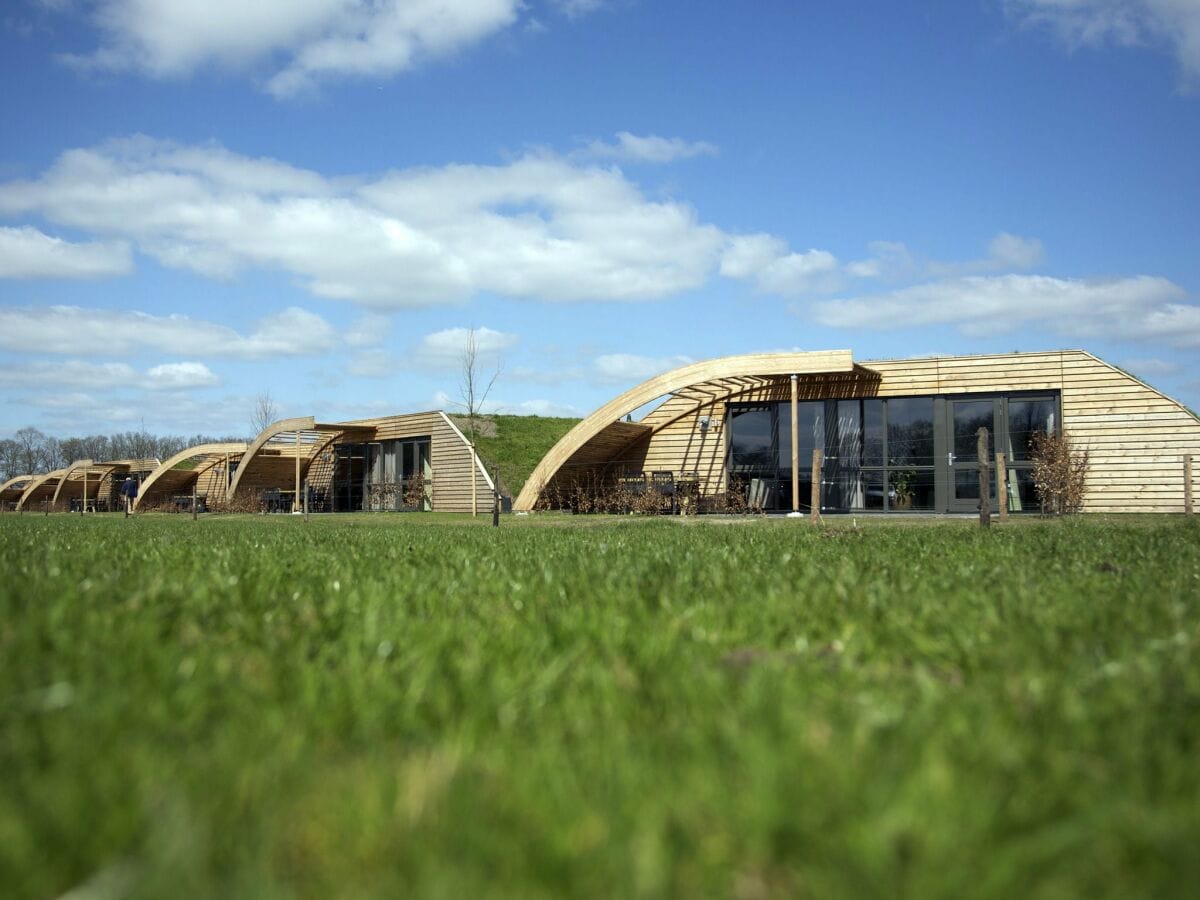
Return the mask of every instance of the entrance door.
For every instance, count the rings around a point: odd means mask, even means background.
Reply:
[[[946,461],[949,511],[969,512],[978,510],[980,498],[979,484],[978,429],[985,426],[988,430],[987,459],[993,460],[996,435],[997,408],[1000,401],[992,399],[973,400],[949,400],[946,405],[947,413],[947,432],[951,439]],[[996,509],[995,478],[989,478],[991,508]]]

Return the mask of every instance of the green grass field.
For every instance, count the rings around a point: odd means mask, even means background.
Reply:
[[[1019,897],[1195,896],[1200,860],[1200,527],[1177,519],[1017,523],[985,532],[968,522],[715,522],[507,517],[501,528],[434,515],[291,518],[0,516],[0,537],[0,892],[8,897],[164,897]]]

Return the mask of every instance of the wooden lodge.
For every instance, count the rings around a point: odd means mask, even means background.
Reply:
[[[461,512],[491,508],[493,482],[463,434],[443,412],[435,411],[337,423],[320,423],[311,417],[284,419],[271,424],[249,444],[205,444],[182,451],[153,472],[144,480],[135,509],[190,510],[193,500],[202,509],[225,509],[237,511],[300,512],[306,493],[310,512],[427,510]]]
[[[850,350],[727,357],[693,364],[654,377],[613,399],[577,425],[541,460],[514,504],[515,509],[577,508],[590,493],[627,487],[667,493],[677,509],[683,496],[700,506],[731,495],[753,509],[811,512],[814,498],[824,512],[972,512],[980,506],[978,430],[989,429],[988,463],[1003,459],[1002,479],[991,479],[991,509],[997,510],[996,483],[1000,480],[1008,512],[1040,509],[1032,479],[1031,440],[1037,431],[1065,433],[1089,460],[1085,512],[1183,512],[1185,457],[1200,456],[1200,421],[1194,413],[1127,373],[1081,350],[854,362]],[[821,468],[815,492],[812,481],[814,451],[819,451]],[[657,401],[650,412],[634,423],[632,413]]]
[[[123,508],[121,487],[126,479],[133,478],[140,481],[161,465],[157,458],[96,462],[89,459],[76,461],[63,468],[35,476],[26,476],[6,483],[5,488],[14,482],[23,481],[21,492],[12,507],[18,511],[43,511],[76,510],[115,511]]]

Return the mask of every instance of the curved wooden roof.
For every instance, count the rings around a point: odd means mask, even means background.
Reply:
[[[240,457],[248,447],[244,441],[234,443],[206,443],[187,448],[174,455],[157,467],[143,482],[134,503],[134,510],[138,509],[139,505],[155,483],[181,463],[199,457],[214,457],[210,464],[214,464],[218,459],[222,459],[227,455],[236,455]],[[204,470],[201,466],[190,470],[190,474],[198,474]]]
[[[16,508],[18,511],[23,509],[25,503],[44,485],[51,479],[61,479],[68,470],[64,468],[51,471],[34,477],[33,481],[26,487],[17,503]]]
[[[31,474],[26,474],[13,477],[0,484],[0,498],[7,492],[11,491],[16,494],[18,498],[28,483],[33,480],[35,476]]]
[[[270,424],[261,432],[243,453],[237,471],[228,488],[226,496],[230,498],[234,497],[243,476],[247,470],[249,463],[260,450],[273,438],[283,433],[287,432],[311,430],[315,428],[315,420],[313,416],[282,419]]]
[[[650,402],[663,396],[693,394],[695,407],[711,402],[714,397],[713,391],[695,390],[696,386],[711,382],[721,386],[716,390],[727,395],[753,388],[759,379],[793,375],[853,372],[854,366],[851,350],[758,354],[724,357],[691,364],[657,375],[614,398],[577,424],[543,458],[528,479],[514,505],[514,510],[532,510],[542,489],[568,461],[585,449],[589,442],[606,443],[608,437],[632,440],[653,429],[649,415],[635,434],[627,426],[619,436],[606,435],[622,418]]]

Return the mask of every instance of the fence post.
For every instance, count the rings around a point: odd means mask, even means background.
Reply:
[[[472,515],[475,518],[478,514],[477,487],[478,467],[477,456],[474,441],[469,442],[471,457],[471,493]]]
[[[193,483],[193,487],[191,501],[192,521],[196,521],[198,517],[198,496],[197,492],[198,478]]]
[[[980,503],[979,510],[981,527],[990,527],[990,495],[991,481],[989,469],[988,450],[988,439],[989,433],[987,427],[981,427],[977,433],[977,458],[979,462],[979,481]]]
[[[1185,515],[1190,516],[1193,514],[1193,467],[1192,462],[1193,458],[1191,454],[1184,455],[1184,497]]]
[[[305,478],[303,484],[303,506],[304,520],[307,524],[309,520],[309,498],[310,490],[307,478]]]
[[[499,469],[497,465],[493,471],[493,506],[492,523],[493,527],[499,527],[500,511],[500,496],[498,488],[499,478]]]
[[[1005,454],[997,452],[995,456],[996,464],[996,482],[999,519],[1002,524],[1007,521],[1009,512],[1007,478],[1006,461]]]
[[[820,505],[822,457],[822,450],[814,448],[812,457],[811,512],[811,518],[814,523],[820,522]],[[799,473],[793,473],[795,477]]]

